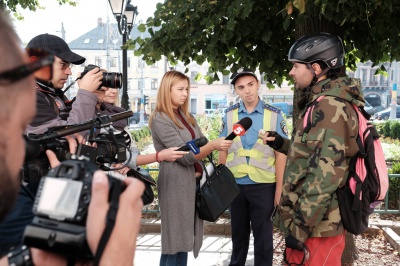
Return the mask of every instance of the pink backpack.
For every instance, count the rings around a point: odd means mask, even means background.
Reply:
[[[388,189],[389,183],[386,163],[378,133],[374,126],[369,121],[370,115],[362,108],[352,105],[357,114],[359,127],[357,139],[359,150],[350,160],[349,167],[349,174],[345,185],[336,191],[338,198],[340,212],[343,225],[348,232],[355,234],[359,234],[365,232],[368,228],[368,223],[369,215],[373,213],[375,207],[380,204],[385,197]],[[306,110],[303,126],[307,134],[312,124],[312,113],[315,106],[326,96],[321,96]]]

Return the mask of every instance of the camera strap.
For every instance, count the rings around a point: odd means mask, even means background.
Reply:
[[[106,226],[101,237],[95,256],[94,261],[94,266],[100,265],[101,257],[107,244],[113,230],[115,223],[119,205],[119,198],[123,187],[123,183],[118,180],[118,182],[112,182],[110,194],[109,199],[109,208],[107,213],[106,222]]]

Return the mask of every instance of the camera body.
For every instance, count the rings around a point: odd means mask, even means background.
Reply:
[[[100,89],[102,86],[112,88],[116,88],[120,89],[122,86],[122,73],[114,72],[109,72],[103,71],[103,74],[102,83],[99,87],[98,89]],[[95,68],[99,68],[98,66],[91,64],[90,64],[84,68],[84,70],[79,78],[80,79],[88,72],[94,69]]]
[[[41,178],[35,199],[33,209],[35,216],[31,224],[26,227],[23,241],[25,245],[59,253],[71,257],[88,260],[94,259],[87,242],[86,235],[86,222],[89,204],[91,199],[92,178],[94,173],[98,168],[95,163],[85,160],[67,160],[62,162],[59,166],[50,170],[47,175]],[[126,186],[121,180],[109,177],[110,193],[109,201],[114,200],[118,203],[119,196],[124,190]],[[117,198],[110,197],[117,194]]]
[[[27,183],[32,192],[36,193],[40,180],[50,169],[50,164],[46,155],[45,152],[48,149],[52,150],[60,161],[71,159],[71,155],[69,151],[69,146],[67,141],[60,139],[53,139],[42,141],[34,141],[25,136],[26,146],[26,156],[24,164],[20,174],[21,180]],[[78,153],[97,163],[102,167],[106,163],[120,163],[125,162],[127,158],[126,155],[125,137],[121,134],[112,136],[109,134],[98,134],[94,140],[97,144],[96,148],[84,145],[79,145],[83,149]]]

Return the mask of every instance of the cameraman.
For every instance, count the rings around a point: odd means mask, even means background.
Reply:
[[[0,135],[0,166],[2,170],[0,174],[0,222],[12,206],[18,191],[19,181],[18,174],[24,158],[25,144],[22,136],[26,126],[32,119],[36,110],[34,101],[36,92],[34,88],[35,82],[32,73],[45,72],[50,73],[46,67],[51,63],[46,56],[37,58],[36,62],[30,63],[26,52],[20,49],[21,45],[17,36],[8,21],[8,16],[0,9],[0,58],[0,120],[1,124]],[[141,215],[142,204],[140,197],[144,188],[143,184],[138,180],[126,179],[127,188],[120,196],[119,209],[114,228],[100,262],[101,265],[127,265],[132,264]],[[98,170],[93,177],[92,198],[89,208],[87,223],[87,239],[92,252],[96,251],[99,240],[104,230],[106,213],[108,209],[108,181],[106,175]],[[66,265],[67,259],[57,255],[35,249],[32,249],[32,258],[34,265]],[[8,265],[6,253],[0,253],[0,265]],[[54,154],[48,151],[49,158],[54,166]]]
[[[27,48],[42,49],[50,52],[54,54],[55,58],[53,65],[53,77],[49,80],[36,79],[37,101],[36,103],[37,111],[36,115],[27,128],[26,133],[32,133],[39,134],[43,133],[50,127],[68,124],[75,124],[84,122],[91,119],[95,116],[95,108],[98,98],[95,92],[101,84],[103,75],[99,68],[94,68],[85,75],[78,81],[79,89],[75,99],[68,101],[62,90],[69,77],[72,73],[70,68],[74,65],[79,65],[85,63],[85,58],[71,51],[67,44],[64,40],[57,36],[49,34],[42,34],[35,37],[27,43]],[[35,61],[35,54],[30,58]]]

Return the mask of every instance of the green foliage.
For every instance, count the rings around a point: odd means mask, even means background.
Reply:
[[[208,140],[214,140],[218,138],[219,138],[219,134],[222,126],[222,119],[221,117],[217,115],[217,116],[208,117],[204,115],[200,115],[196,116],[196,119],[200,128],[201,128],[201,131]],[[219,161],[218,160],[218,151],[213,151],[212,155],[215,162]]]
[[[390,136],[395,139],[400,139],[400,122],[396,121],[394,122],[393,122],[390,128]]]
[[[141,54],[146,62],[150,64],[160,59],[163,54],[171,64],[175,64],[179,61],[187,65],[191,62],[201,64],[206,61],[209,63],[208,78],[209,83],[219,78],[214,74],[228,69],[232,72],[243,65],[252,69],[258,67],[261,73],[265,73],[269,85],[280,84],[289,77],[288,72],[292,65],[285,59],[289,49],[299,34],[305,34],[317,31],[324,31],[338,34],[344,39],[346,51],[351,52],[346,59],[347,66],[354,69],[356,60],[363,62],[371,60],[375,66],[380,62],[400,60],[399,32],[400,18],[400,1],[388,0],[381,1],[371,0],[298,0],[288,1],[266,0],[249,0],[244,2],[240,0],[203,1],[197,0],[166,0],[163,4],[159,3],[153,17],[148,18],[145,25],[140,26],[140,30],[148,29],[152,37],[144,39],[138,38],[128,43],[132,50],[137,44],[139,47],[135,54]]]
[[[152,144],[151,133],[149,127],[145,126],[140,129],[131,131],[131,135],[137,146],[139,150],[141,150],[148,146],[150,144]]]
[[[23,9],[27,9],[31,11],[35,11],[38,9],[45,9],[45,7],[40,4],[39,0],[3,0],[1,1],[0,2],[0,8],[4,8],[6,10],[13,12],[14,17],[15,17],[20,20],[21,20],[25,19],[23,17],[18,10],[18,9],[22,8]],[[72,6],[76,6],[78,2],[79,1],[71,0],[54,0],[56,1],[61,5],[68,4]]]
[[[390,178],[389,179],[389,185],[388,196],[389,194],[388,203],[388,209],[398,209],[399,207],[399,202],[400,182],[400,178],[396,177],[392,177]],[[400,163],[395,163],[397,164],[392,165],[391,169],[388,170],[389,174],[400,174]]]
[[[383,126],[382,129],[382,133],[384,137],[390,137],[391,125],[391,121],[386,121]]]

